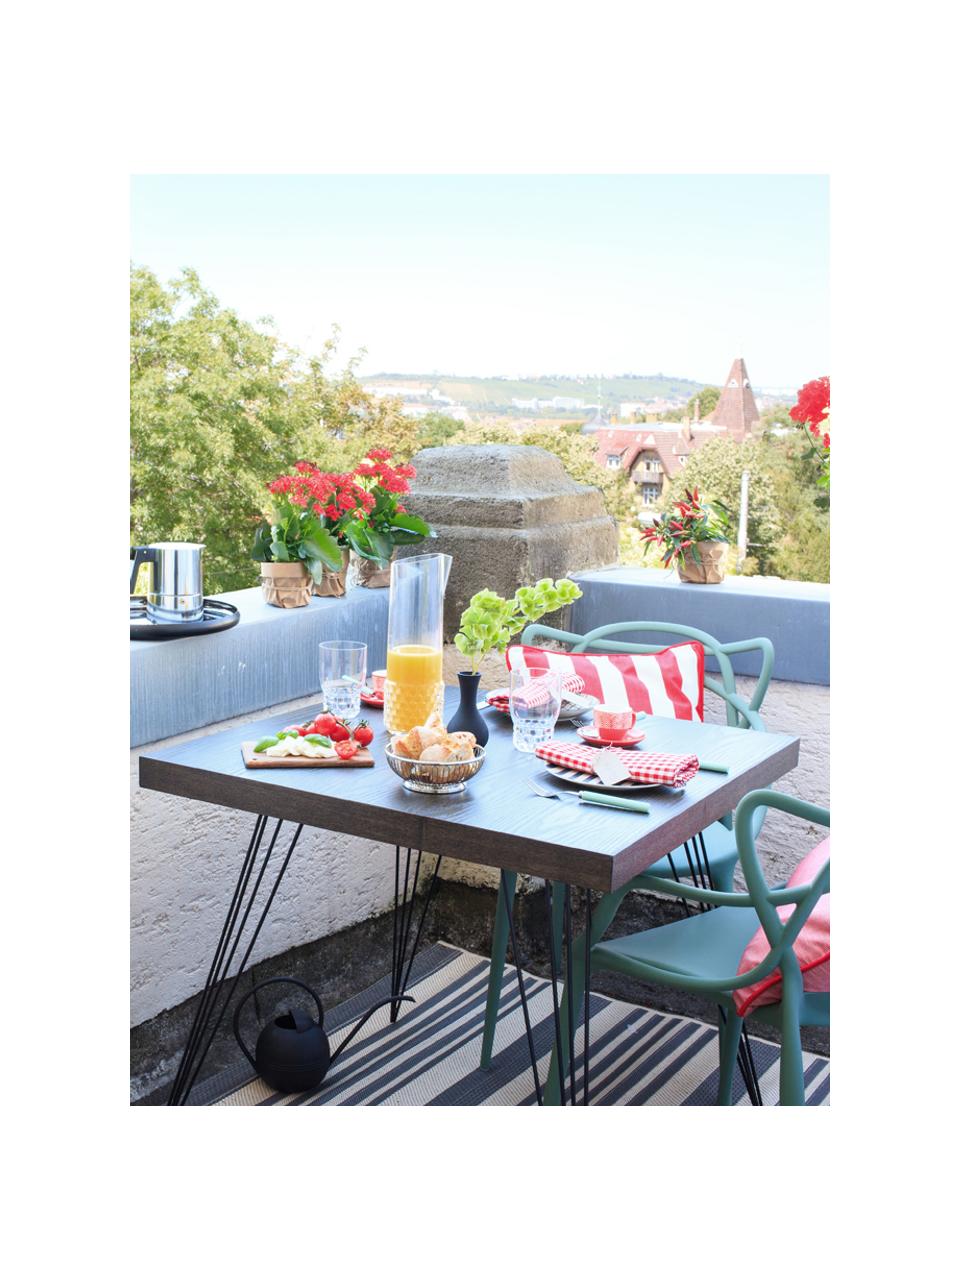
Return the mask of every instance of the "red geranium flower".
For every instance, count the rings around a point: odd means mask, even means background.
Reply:
[[[806,383],[797,393],[797,403],[789,411],[791,419],[799,423],[806,423],[814,435],[820,435],[819,423],[830,414],[830,382],[829,375]]]

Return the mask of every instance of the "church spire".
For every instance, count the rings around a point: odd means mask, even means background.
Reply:
[[[760,417],[743,357],[739,357],[734,360],[717,404],[709,419],[713,425],[725,428],[728,433],[737,440],[743,440],[758,422]]]

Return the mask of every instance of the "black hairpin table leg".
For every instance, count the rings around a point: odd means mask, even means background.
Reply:
[[[239,963],[232,975],[231,970],[280,835],[283,820],[278,820],[262,857],[261,853],[269,822],[267,815],[257,816],[200,999],[168,1100],[167,1105],[185,1105],[245,970],[303,828],[297,827],[243,950]],[[414,1001],[405,993],[431,901],[437,886],[441,859],[436,859],[411,945],[411,935],[423,852],[407,848],[402,891],[400,887],[401,850],[397,846],[395,861],[394,933],[390,997],[368,1008],[331,1057],[331,1066],[376,1009],[389,1003],[391,1023],[396,1021],[402,1004]]]
[[[267,815],[259,815],[242,865],[181,1061],[166,1105],[184,1105],[195,1083],[251,954],[302,831],[302,824],[297,826],[244,950],[235,973],[230,979],[230,970],[273,854],[283,823],[278,819],[251,889],[250,885],[269,821]]]
[[[400,881],[401,847],[395,846],[395,892],[393,918],[393,946],[391,975],[390,1022],[396,1022],[405,993],[427,915],[437,884],[442,858],[438,856],[424,898],[417,927],[411,948],[409,944],[412,923],[415,912],[415,898],[419,880],[422,857],[422,850],[406,849],[402,891]],[[414,851],[416,855],[412,881],[409,877]]]
[[[568,1094],[571,1106],[577,1103],[575,1031],[579,1010],[574,973],[574,942],[570,885],[548,881],[546,885],[546,898],[549,921],[549,940],[550,974],[553,1010],[554,1047],[560,1105],[566,1105]],[[589,1103],[590,1006],[591,958],[589,941],[592,927],[592,892],[585,889],[586,926],[583,965],[584,1030],[582,1064],[582,1106]],[[540,1083],[535,1045],[528,1009],[522,961],[518,951],[511,912],[508,920],[537,1102],[544,1106],[545,1099]],[[559,990],[560,968],[557,933],[559,925],[562,933],[564,964],[564,990],[567,997],[566,1028],[563,1023]]]

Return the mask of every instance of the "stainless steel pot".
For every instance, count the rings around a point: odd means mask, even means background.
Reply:
[[[149,619],[156,623],[193,621],[203,617],[202,553],[206,544],[167,542],[131,548],[131,595],[140,565],[149,562],[152,566],[152,585],[146,596],[146,612]]]

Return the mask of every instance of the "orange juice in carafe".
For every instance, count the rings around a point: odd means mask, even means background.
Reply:
[[[415,726],[424,724],[432,712],[443,713],[442,652],[424,645],[408,644],[387,651],[387,679],[385,689],[385,725],[390,732],[403,732]]]
[[[394,562],[391,573],[384,711],[385,726],[390,733],[403,732],[426,721],[432,712],[443,713],[442,651],[444,594],[452,558],[443,554],[402,557]]]

